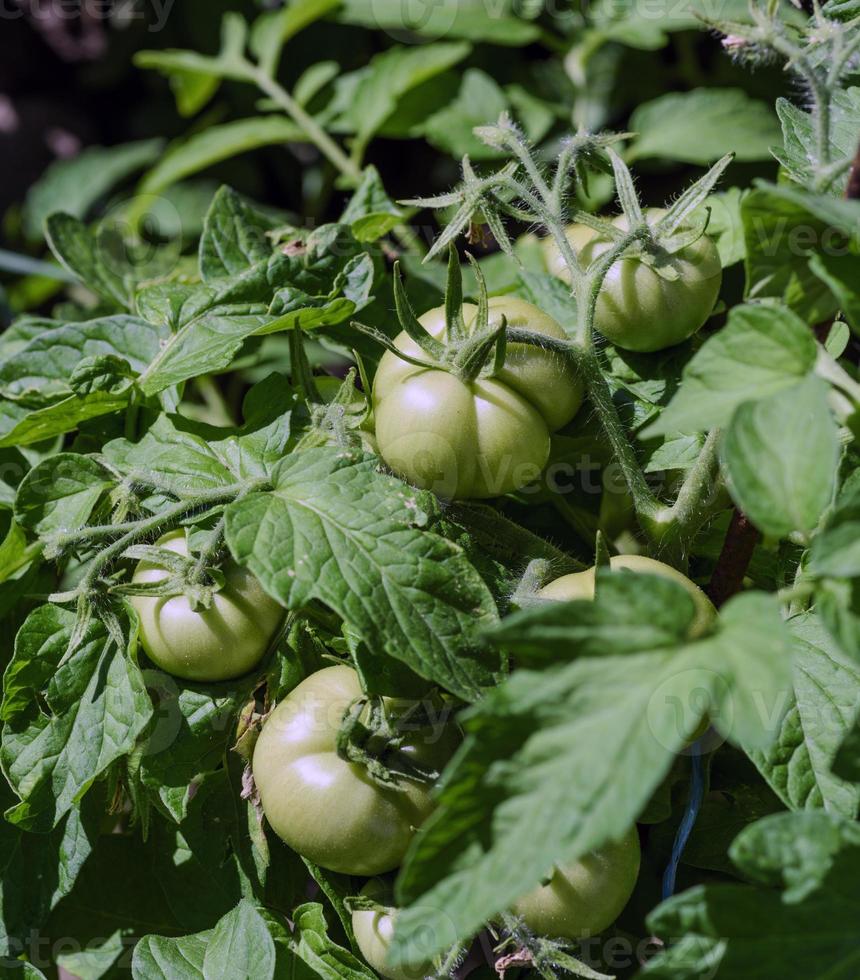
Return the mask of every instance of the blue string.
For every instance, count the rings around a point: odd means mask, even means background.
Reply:
[[[663,900],[670,898],[675,891],[678,868],[685,849],[699,814],[704,796],[705,779],[701,740],[698,740],[691,748],[692,767],[689,799],[674,842],[670,862],[663,876],[662,891]]]

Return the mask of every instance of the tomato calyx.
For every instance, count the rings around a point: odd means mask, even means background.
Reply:
[[[337,739],[337,753],[341,759],[362,766],[374,781],[390,789],[401,789],[404,780],[432,784],[441,776],[438,770],[421,765],[409,757],[403,750],[407,742],[407,734],[403,724],[408,719],[410,730],[426,727],[421,721],[431,722],[421,713],[420,706],[402,718],[393,720],[386,709],[383,698],[379,696],[364,696],[354,701],[345,713]]]
[[[598,973],[569,952],[572,945],[566,942],[534,934],[520,918],[510,913],[504,913],[501,917],[505,935],[495,949],[496,954],[502,954],[495,964],[495,969],[503,980],[509,970],[528,968],[535,970],[541,977],[554,978],[558,976],[559,971],[580,976],[600,977],[610,980],[608,976]]]
[[[364,911],[368,911],[382,914],[386,914],[390,913],[391,907],[390,902],[385,904],[366,894],[358,894],[360,895],[347,896],[344,900],[344,905],[349,913]]]
[[[225,578],[221,569],[190,555],[186,555],[158,545],[133,545],[122,554],[124,558],[146,562],[163,568],[170,574],[155,581],[145,582],[129,582],[114,586],[111,591],[116,594],[157,598],[167,598],[183,595],[187,598],[193,611],[208,610],[212,608],[215,595],[224,588]]]
[[[467,256],[476,277],[478,288],[477,313],[468,325],[463,316],[462,272],[454,245],[450,247],[444,308],[445,316],[445,341],[432,336],[416,316],[404,288],[399,263],[395,263],[393,282],[396,313],[403,331],[416,343],[427,359],[416,357],[401,350],[386,336],[376,329],[354,321],[353,326],[375,340],[404,361],[431,370],[444,370],[468,383],[480,377],[492,377],[503,369],[505,363],[508,335],[507,321],[505,315],[495,315],[491,321],[486,283],[478,264],[471,255]]]

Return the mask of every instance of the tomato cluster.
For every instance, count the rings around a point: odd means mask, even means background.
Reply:
[[[572,420],[583,400],[583,386],[570,362],[560,355],[527,343],[508,343],[502,368],[467,381],[444,366],[422,368],[389,351],[383,356],[374,380],[373,395],[376,436],[381,456],[392,469],[417,486],[433,490],[447,498],[487,498],[506,494],[538,479],[550,454],[550,434]],[[559,323],[530,303],[513,297],[496,297],[489,300],[491,324],[504,316],[509,327],[521,328],[561,341],[567,337]],[[418,321],[435,341],[448,341],[444,306],[426,312]],[[425,362],[428,356],[405,331],[394,340],[399,352]],[[462,314],[467,330],[473,322],[478,308],[465,303]]]

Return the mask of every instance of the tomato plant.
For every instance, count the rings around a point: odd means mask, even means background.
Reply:
[[[219,5],[186,0],[179,15],[169,4],[71,4],[59,20],[22,3],[4,20],[0,128],[4,242],[0,254],[0,616],[4,631],[0,709],[0,974],[38,978],[424,980],[851,977],[857,972],[860,839],[860,567],[858,548],[860,397],[860,17],[855,1],[681,4],[647,17],[635,3],[497,7],[443,0],[416,14],[411,4],[277,0]]]
[[[282,607],[265,593],[254,576],[240,566],[231,562],[224,571],[224,586],[211,597],[211,607],[195,609],[186,594],[152,597],[137,595],[130,599],[140,620],[140,638],[142,646],[153,663],[170,674],[189,680],[208,682],[227,680],[243,675],[257,665],[264,655],[283,616]],[[170,576],[167,570],[152,562],[141,561],[131,580],[138,585],[163,582]],[[189,554],[185,532],[179,529],[161,537],[155,545],[183,557]]]

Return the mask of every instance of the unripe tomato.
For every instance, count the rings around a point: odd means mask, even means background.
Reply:
[[[579,411],[584,389],[571,364],[559,355],[526,344],[508,344],[505,365],[497,375],[465,381],[441,368],[437,370],[415,366],[389,351],[383,356],[374,380],[373,393],[376,436],[383,459],[396,472],[414,484],[450,498],[488,498],[508,493],[536,480],[549,459],[550,433],[568,422]],[[559,323],[532,305],[514,297],[497,297],[489,300],[491,320],[503,314],[509,324],[559,339],[567,338]],[[443,306],[425,313],[419,321],[436,339],[447,339]],[[394,340],[397,347],[405,353],[425,361],[429,358],[404,331]],[[467,325],[475,317],[476,307],[466,303],[462,311]]]
[[[356,672],[347,666],[333,666],[314,673],[297,686],[269,716],[257,742],[253,758],[253,772],[265,815],[275,832],[295,851],[323,868],[352,875],[371,876],[393,870],[399,865],[416,830],[433,809],[431,785],[404,779],[397,788],[387,788],[372,779],[363,766],[344,760],[337,753],[337,738],[345,712],[363,694]],[[408,732],[401,750],[417,763],[440,771],[455,750],[458,739],[455,727],[448,725],[439,729]],[[385,702],[395,716],[400,708],[391,702]]]
[[[375,878],[362,889],[361,895],[379,903],[385,907],[385,911],[357,910],[352,913],[352,925],[358,947],[364,958],[374,971],[387,980],[421,980],[434,971],[431,963],[420,964],[414,967],[403,967],[393,968],[388,965],[388,955],[392,940],[396,921],[397,909],[390,906],[390,895],[383,882]]]
[[[667,265],[678,273],[677,279],[666,279],[635,255],[621,258],[612,265],[604,281],[598,298],[595,315],[595,328],[617,347],[638,352],[653,352],[681,343],[697,331],[710,316],[718,297],[722,281],[722,266],[716,246],[710,237],[704,235],[669,258]],[[567,230],[567,236],[585,268],[611,248],[611,240],[583,225],[572,225]],[[570,274],[555,243],[550,239],[545,239],[545,254],[549,271],[568,281]],[[655,224],[666,212],[661,209],[650,209],[645,213],[649,224]],[[622,215],[612,219],[614,224],[625,231],[629,226],[626,217]]]
[[[140,618],[140,637],[143,648],[155,665],[175,676],[196,682],[216,682],[238,677],[250,671],[264,657],[283,614],[283,608],[265,592],[257,579],[244,568],[229,560],[222,569],[225,579],[224,587],[216,593],[211,608],[194,610],[186,595],[167,597],[132,596],[129,600]],[[140,561],[133,576],[133,583],[158,582],[170,576],[168,570],[147,561]],[[156,542],[158,546],[183,555],[189,554],[185,531],[180,528],[167,534]]]
[[[609,843],[572,864],[553,869],[548,884],[540,886],[515,904],[512,910],[535,934],[578,941],[600,933],[615,921],[627,903],[635,887],[640,867],[641,854],[638,834],[635,825],[621,841]]]
[[[685,575],[667,564],[641,555],[623,555],[610,558],[611,570],[627,570],[655,575],[672,580],[683,587],[693,599],[695,614],[689,630],[690,638],[697,638],[709,630],[716,616],[715,608],[705,593]],[[596,589],[596,569],[593,567],[584,571],[563,576],[551,582],[538,591],[538,596],[546,599],[568,601],[594,598]]]

